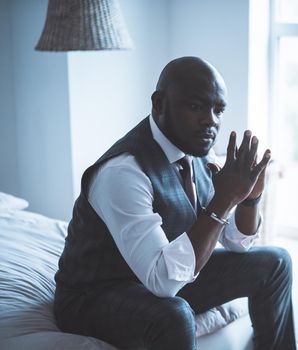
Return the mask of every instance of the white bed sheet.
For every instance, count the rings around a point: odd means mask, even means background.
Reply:
[[[43,350],[64,349],[96,350],[100,349],[115,350],[115,348],[97,339],[70,334],[60,332],[55,323],[52,310],[55,285],[54,280],[54,275],[57,269],[58,260],[64,245],[67,223],[23,210],[12,210],[10,211],[0,212],[0,349],[13,350],[29,349],[33,350],[41,349],[41,344]],[[214,332],[237,318],[247,314],[247,303],[245,299],[239,299],[213,309],[204,314],[197,316],[197,336]]]

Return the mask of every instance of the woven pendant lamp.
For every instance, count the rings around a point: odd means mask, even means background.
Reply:
[[[41,51],[62,51],[85,50],[107,50],[132,49],[132,41],[129,35],[119,8],[118,0],[49,0],[48,5],[47,16],[43,32],[35,49]]]

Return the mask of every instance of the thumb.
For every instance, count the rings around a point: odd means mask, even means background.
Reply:
[[[218,173],[221,169],[221,168],[218,164],[214,163],[207,163],[208,170],[209,169],[212,173],[212,175],[214,175]]]

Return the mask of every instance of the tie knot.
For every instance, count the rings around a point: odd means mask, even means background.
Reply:
[[[178,163],[182,166],[183,170],[187,170],[191,169],[192,163],[192,157],[188,155],[185,155],[184,157],[178,160]]]

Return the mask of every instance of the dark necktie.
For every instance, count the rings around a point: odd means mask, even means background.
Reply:
[[[182,169],[180,169],[180,173],[183,181],[183,186],[186,193],[191,203],[195,210],[196,210],[196,198],[194,190],[192,178],[191,174],[192,174],[191,170],[192,164],[192,159],[191,157],[186,155],[186,156],[177,161],[181,165]]]

